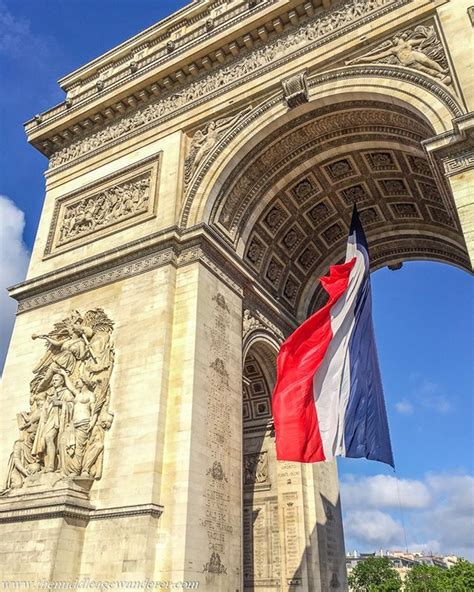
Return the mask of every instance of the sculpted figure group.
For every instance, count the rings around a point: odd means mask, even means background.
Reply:
[[[112,425],[113,415],[109,410],[110,390],[110,379],[114,362],[114,350],[111,338],[113,323],[101,308],[90,310],[83,315],[74,310],[69,317],[54,325],[54,329],[48,334],[31,336],[34,340],[41,339],[46,342],[46,352],[33,371],[34,377],[30,384],[30,409],[17,415],[20,434],[11,454],[3,493],[23,487],[25,481],[38,482],[42,473],[57,473],[59,478],[85,477],[98,480],[102,473],[102,460],[105,435]]]
[[[60,224],[60,230],[58,244],[64,243],[99,229],[110,225],[123,219],[144,211],[148,208],[150,183],[150,177],[144,177],[114,186],[92,196],[83,199],[76,203],[65,207],[63,218]]]

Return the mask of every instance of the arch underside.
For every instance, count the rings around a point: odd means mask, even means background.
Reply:
[[[210,222],[226,241],[230,242],[260,283],[290,312],[298,317],[306,316],[317,299],[317,276],[326,274],[328,265],[343,260],[352,207],[356,203],[368,237],[373,269],[409,260],[428,259],[445,262],[470,271],[470,265],[453,200],[445,181],[426,156],[421,143],[434,134],[427,121],[400,106],[376,101],[348,101],[306,111],[267,135],[239,161],[237,166],[225,178],[211,212]]]

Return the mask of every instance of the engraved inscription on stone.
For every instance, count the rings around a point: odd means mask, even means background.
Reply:
[[[231,398],[228,367],[231,355],[230,350],[230,310],[223,294],[217,293],[211,299],[214,308],[213,323],[209,328],[209,349],[210,361],[207,372],[209,383],[207,402],[208,417],[207,448],[213,460],[206,473],[206,482],[204,494],[205,502],[205,519],[200,522],[206,533],[210,558],[203,568],[204,573],[222,575],[228,573],[225,559],[227,535],[232,533],[230,501],[230,485],[225,471],[224,462],[229,444],[231,423]]]
[[[301,578],[299,570],[302,554],[300,547],[300,539],[298,531],[299,519],[298,504],[298,495],[295,493],[284,493],[283,498],[284,526],[285,530],[285,546],[286,568],[286,576],[288,580],[292,580],[293,584],[301,583]]]
[[[280,582],[280,548],[278,514],[278,502],[276,497],[265,497],[252,504],[244,505],[244,520],[243,524],[244,544],[244,554],[243,558],[244,572],[244,586],[278,586]]]

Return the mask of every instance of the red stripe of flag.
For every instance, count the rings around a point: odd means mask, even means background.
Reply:
[[[297,328],[282,345],[277,360],[277,380],[272,398],[272,408],[276,438],[277,460],[304,462],[316,462],[325,460],[313,392],[313,378],[322,362],[333,336],[331,325],[330,310],[347,289],[350,275],[357,259],[353,258],[350,262],[339,265],[330,266],[329,275],[320,279],[322,286],[329,295],[329,299],[325,306],[319,310]]]

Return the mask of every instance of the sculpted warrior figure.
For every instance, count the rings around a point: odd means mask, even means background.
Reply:
[[[87,355],[91,355],[89,340],[93,333],[90,327],[82,326],[82,319],[75,314],[72,321],[68,323],[58,331],[54,331],[47,335],[39,335],[33,334],[32,339],[44,339],[48,345],[48,351],[38,365],[33,371],[38,376],[31,382],[32,390],[34,393],[48,389],[53,375],[60,369],[64,369],[69,375],[75,371],[77,363],[85,359]]]
[[[12,452],[10,456],[5,485],[2,493],[14,488],[18,488],[22,486],[26,477],[35,473],[41,470],[41,466],[32,452],[32,448],[35,436],[35,431],[34,427],[30,426],[22,430],[21,438],[15,442]]]
[[[107,412],[102,415],[93,431],[84,454],[82,470],[82,475],[91,477],[95,479],[100,479],[102,472],[102,465],[104,445],[105,435],[107,431],[111,428],[114,416],[111,412]]]
[[[97,415],[94,415],[95,399],[94,394],[80,377],[73,384],[66,372],[62,369],[60,371],[65,381],[66,386],[74,396],[74,404],[72,417],[59,438],[58,448],[59,454],[59,465],[61,474],[67,476],[76,475],[80,475],[82,467],[82,461],[86,444],[89,436],[97,420]]]
[[[71,422],[73,413],[74,403],[74,394],[66,387],[64,377],[60,374],[54,374],[52,378],[52,387],[48,392],[41,413],[32,449],[32,453],[44,462],[44,472],[53,472],[57,467],[58,438],[60,439],[64,438],[64,432]]]

